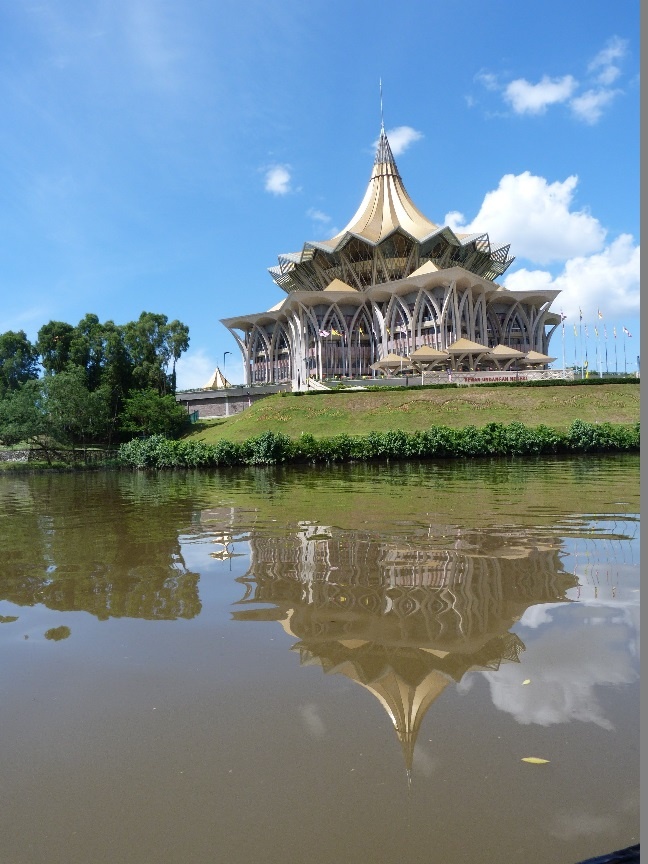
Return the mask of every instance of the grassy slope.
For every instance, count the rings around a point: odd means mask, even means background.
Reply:
[[[410,432],[438,425],[459,428],[469,425],[483,426],[490,422],[510,423],[518,420],[529,426],[542,424],[564,430],[576,419],[592,422],[631,423],[639,421],[639,386],[627,384],[593,385],[528,388],[480,387],[454,389],[332,393],[298,396],[290,394],[269,396],[235,417],[199,423],[187,437],[212,442],[222,439],[240,441],[269,430],[296,437],[306,432],[320,438],[342,433],[356,434],[399,429]]]

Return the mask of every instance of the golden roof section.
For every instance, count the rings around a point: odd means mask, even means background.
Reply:
[[[426,218],[409,197],[398,171],[384,128],[381,131],[373,169],[369,183],[363,199],[357,211],[345,228],[334,237],[322,244],[335,249],[342,239],[349,234],[359,236],[373,244],[378,244],[396,230],[401,229],[414,238],[421,240],[438,231],[440,227]]]
[[[337,278],[336,278],[323,290],[326,292],[351,292],[358,293],[358,289],[348,284]]]

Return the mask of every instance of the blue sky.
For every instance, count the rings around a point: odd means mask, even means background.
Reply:
[[[407,190],[419,208],[434,222],[489,232],[492,240],[509,243],[516,260],[501,282],[512,288],[551,286],[564,290],[554,307],[566,313],[566,364],[574,362],[574,324],[587,324],[589,367],[594,368],[598,326],[601,357],[607,329],[609,368],[614,369],[613,326],[617,331],[617,364],[635,370],[639,338],[639,2],[591,0],[586,5],[545,0],[444,3],[406,0],[388,8],[360,0],[215,0],[26,0],[4,5],[0,13],[1,162],[0,331],[23,328],[30,338],[51,318],[76,324],[88,311],[121,324],[146,311],[161,312],[190,326],[191,346],[179,366],[179,387],[203,386],[218,363],[232,382],[243,380],[239,352],[219,318],[268,309],[284,296],[266,272],[280,253],[300,250],[306,240],[327,239],[352,218],[367,185],[380,126],[379,79],[383,81],[385,125]],[[558,330],[550,347],[562,364],[562,339]]]

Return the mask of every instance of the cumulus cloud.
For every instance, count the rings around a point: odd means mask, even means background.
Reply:
[[[594,320],[597,309],[614,310],[615,314],[636,315],[639,310],[640,247],[631,234],[625,233],[608,242],[606,230],[597,219],[585,210],[573,210],[572,205],[579,178],[572,176],[563,181],[550,182],[545,178],[526,172],[519,175],[504,175],[496,189],[487,193],[477,215],[469,222],[460,211],[446,213],[445,222],[454,230],[461,233],[488,233],[492,243],[510,242],[512,255],[542,267],[521,267],[506,275],[503,285],[510,290],[561,290],[560,305],[570,319],[575,320],[581,307],[586,319]],[[552,264],[560,266],[561,270],[552,272],[543,268]]]
[[[393,155],[398,156],[405,152],[414,142],[423,138],[423,134],[417,130],[409,126],[398,126],[386,132]],[[377,147],[378,141],[374,141],[374,148]]]
[[[575,175],[552,183],[527,171],[519,175],[508,174],[501,178],[498,188],[487,193],[476,217],[467,224],[462,213],[451,212],[446,215],[446,223],[456,231],[468,233],[488,232],[492,242],[510,242],[515,255],[540,264],[547,264],[598,251],[602,248],[606,233],[599,221],[583,210],[574,212],[571,207],[578,179]]]
[[[594,125],[599,121],[603,114],[603,109],[622,91],[607,89],[599,89],[597,90],[589,90],[571,100],[569,104],[571,110],[576,117],[590,125]]]
[[[538,84],[532,84],[523,78],[514,80],[507,85],[504,92],[504,97],[511,105],[516,113],[523,114],[543,114],[549,105],[567,101],[573,94],[577,86],[577,80],[570,75],[566,75],[561,78],[551,78],[545,74]]]
[[[286,165],[274,165],[267,169],[265,176],[265,190],[275,195],[282,196],[292,192],[290,166]]]
[[[572,320],[577,320],[581,308],[586,320],[596,320],[597,309],[614,311],[616,317],[620,314],[635,315],[639,312],[640,298],[640,249],[631,234],[622,234],[598,253],[587,256],[578,256],[567,260],[561,273],[555,279],[548,271],[523,269],[513,273],[504,280],[505,288],[514,290],[556,289],[561,291],[560,302],[562,310]]]
[[[563,104],[569,107],[574,118],[590,125],[596,124],[604,114],[604,110],[623,91],[610,86],[620,78],[622,71],[618,63],[627,55],[628,41],[614,35],[588,65],[585,81],[581,82],[572,74],[557,76],[543,75],[536,84],[522,77],[505,84],[501,76],[487,70],[480,70],[474,80],[483,86],[485,90],[500,93],[505,101],[517,115],[537,116],[545,114],[551,106]],[[476,104],[471,96],[469,105]]]

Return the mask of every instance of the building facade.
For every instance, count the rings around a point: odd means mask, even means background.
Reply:
[[[561,319],[549,309],[559,291],[509,291],[495,282],[510,266],[509,245],[495,246],[486,234],[460,234],[431,222],[419,211],[405,190],[385,131],[382,127],[371,177],[359,209],[345,228],[330,240],[305,243],[301,252],[280,255],[278,266],[269,269],[274,281],[288,295],[268,311],[223,319],[242,352],[246,385],[290,383],[294,389],[303,389],[309,379],[360,378],[375,374],[372,366],[392,353],[406,359],[424,345],[453,355],[447,359],[455,370],[500,369],[492,349],[501,346],[527,354],[547,356],[550,338]],[[484,351],[461,354],[452,350],[455,343],[465,344],[465,340],[483,347]]]

